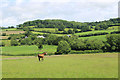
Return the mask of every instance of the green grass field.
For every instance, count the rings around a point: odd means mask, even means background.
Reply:
[[[57,30],[59,29],[57,28],[34,28],[35,31],[48,31],[52,33],[56,31]],[[64,30],[68,31],[69,29],[73,30],[73,28],[65,28]],[[64,31],[59,31],[57,32],[62,33]],[[76,29],[79,31],[80,31],[80,29]]]
[[[75,35],[84,35],[96,33],[102,32],[106,32],[111,33],[109,32],[118,31],[116,30],[97,30],[95,31],[91,31],[79,33],[75,33]]]
[[[2,29],[2,31],[23,31],[20,29],[15,28],[12,28],[8,29]]]
[[[101,36],[96,36],[84,37],[79,37],[79,39],[88,39],[92,40],[95,39],[99,40],[106,41],[106,35],[99,35]]]
[[[5,46],[11,46],[10,40],[1,40],[4,44],[5,42]]]
[[[100,53],[98,54],[74,54],[70,55],[52,56],[46,56],[44,59],[44,61],[39,62],[37,58],[38,57],[31,57],[25,56],[26,57],[19,56],[21,57],[15,56],[10,57],[8,56],[3,56],[2,65],[2,74],[3,78],[118,78],[118,54],[116,53]]]
[[[26,32],[24,31],[2,31],[2,33],[6,33],[7,35],[12,34],[18,34]]]
[[[9,36],[0,36],[0,39],[8,39]]]
[[[110,27],[106,30],[116,30],[120,29],[120,26],[113,26],[111,27]]]
[[[31,46],[14,46],[6,47],[2,47],[2,54],[5,55],[25,55],[36,54],[44,52],[51,53],[57,52],[56,51],[57,46],[49,45],[43,45],[43,49],[39,50],[37,46],[33,45]]]

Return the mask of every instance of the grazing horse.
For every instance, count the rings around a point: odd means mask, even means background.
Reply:
[[[48,54],[45,52],[41,54],[38,54],[38,55],[39,62],[41,57],[43,61],[45,59],[43,59],[45,54],[46,55]]]

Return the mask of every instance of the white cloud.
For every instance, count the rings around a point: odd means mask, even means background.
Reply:
[[[21,5],[24,1],[25,0],[16,0],[16,5]]]
[[[2,20],[2,25],[7,26],[9,25],[10,26],[13,24],[18,23],[15,17],[9,17],[7,18]]]
[[[2,13],[0,13],[1,14],[3,14],[3,19],[2,17],[3,23],[4,24],[0,24],[0,25],[5,26],[12,25],[16,25],[21,23],[25,21],[39,19],[63,19],[75,21],[92,21],[108,19],[112,17],[117,17],[117,4],[118,0],[85,0],[18,0],[12,1],[8,0],[4,0],[3,2]]]

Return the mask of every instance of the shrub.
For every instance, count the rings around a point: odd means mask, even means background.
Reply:
[[[58,43],[57,52],[59,54],[68,54],[71,50],[70,46],[67,41],[61,41]]]
[[[18,46],[18,41],[16,40],[11,40],[11,46]]]
[[[4,42],[0,42],[0,47],[6,46],[5,45],[5,43]]]
[[[106,42],[104,50],[105,49],[108,51],[120,51],[120,34],[113,34],[105,36],[107,37],[107,41]]]
[[[6,33],[2,33],[2,36],[6,36]]]
[[[40,43],[36,45],[39,47],[37,48],[42,49],[43,47],[42,43]]]

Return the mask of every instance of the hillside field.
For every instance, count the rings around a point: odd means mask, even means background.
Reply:
[[[106,35],[98,35],[100,36],[96,36],[84,37],[79,37],[79,39],[86,39],[95,40],[93,39],[99,40],[106,41]]]
[[[2,33],[6,33],[7,35],[12,34],[18,34],[26,32],[24,31],[2,31]]]
[[[75,35],[84,35],[91,34],[95,33],[104,32],[110,33],[114,31],[118,31],[116,30],[94,30],[96,31],[91,31],[78,33],[75,33]]]
[[[12,46],[6,47],[2,47],[2,54],[5,55],[37,55],[35,54],[46,52],[51,54],[55,52],[56,52],[56,50],[57,46],[49,45],[45,45],[44,44],[43,49],[39,50],[37,46],[33,45],[32,46],[28,46],[24,45],[26,46]]]
[[[20,56],[3,56],[2,59],[3,57],[2,65],[3,69],[2,74],[3,78],[118,78],[118,54],[116,53],[101,53],[97,54],[74,54],[70,55],[52,56],[45,56],[44,61],[39,62],[37,57],[32,57],[24,56],[26,57]],[[8,67],[9,64],[9,69]]]

